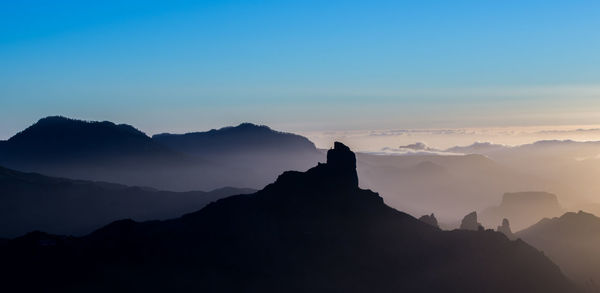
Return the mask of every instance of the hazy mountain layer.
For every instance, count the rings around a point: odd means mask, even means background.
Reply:
[[[252,190],[232,188],[224,188],[208,192],[195,191],[178,193],[154,190],[149,188],[131,187],[116,184],[49,177],[37,174],[19,172],[0,167],[0,237],[16,237],[35,230],[68,235],[83,235],[111,222],[122,219],[134,219],[140,221],[173,218],[199,209],[211,202],[230,195],[253,192]]]
[[[536,223],[541,219],[545,218],[549,218],[561,215],[564,211],[560,205],[557,196],[553,194],[545,192],[519,192],[515,193],[505,193],[502,197],[500,205],[486,209],[480,214],[480,219],[485,226],[499,225],[504,218],[508,219],[513,229],[520,230],[530,226]]]

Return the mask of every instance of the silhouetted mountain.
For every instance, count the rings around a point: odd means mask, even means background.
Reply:
[[[509,221],[507,218],[503,219],[501,224],[502,225],[498,226],[496,230],[501,233],[502,233],[510,239],[514,239],[515,237],[513,233],[512,232]]]
[[[505,193],[499,206],[486,209],[481,213],[480,218],[484,225],[489,226],[499,222],[505,218],[509,219],[514,229],[519,230],[532,225],[541,219],[547,217],[556,217],[564,212],[558,201],[557,196],[551,193],[543,192],[517,192],[515,193]]]
[[[304,170],[324,159],[324,153],[318,149],[306,138],[296,135],[274,131],[265,126],[257,126],[248,123],[202,133],[193,133],[182,135],[157,135],[154,139],[128,125],[116,125],[110,122],[88,122],[59,117],[47,117],[0,144],[0,165],[16,170],[75,179],[113,182],[128,185],[148,186],[164,190],[186,191],[191,190],[208,190],[226,186],[261,188],[273,180],[284,170]]]
[[[235,127],[226,127],[219,129],[215,129],[205,132],[197,132],[182,134],[170,134],[166,133],[154,135],[153,139],[158,142],[173,149],[183,153],[201,156],[232,153],[257,152],[261,153],[268,152],[279,152],[284,151],[290,153],[313,153],[317,151],[315,145],[305,137],[289,133],[275,131],[264,125],[257,125],[249,123],[243,123]]]
[[[465,230],[470,230],[474,231],[483,230],[483,226],[478,222],[477,213],[475,212],[471,212],[464,217],[461,222],[460,229]]]
[[[90,161],[96,164],[118,163],[122,160],[139,162],[136,159],[176,160],[180,159],[177,154],[157,143],[140,131],[128,125],[123,124],[117,125],[111,122],[89,122],[56,116],[40,119],[38,122],[12,137],[2,145],[0,163],[4,164],[13,162],[25,166],[52,163],[70,164]]]
[[[430,215],[424,215],[419,218],[419,220],[430,225],[434,227],[439,228],[439,226],[436,218],[434,214],[433,213]]]
[[[23,173],[0,167],[0,237],[15,237],[37,229],[45,232],[72,235],[84,235],[116,220],[127,218],[143,221],[177,217],[201,208],[213,201],[230,195],[253,192],[252,190],[231,188],[225,188],[209,192],[198,191],[177,193],[154,190],[149,188],[131,187],[115,184],[55,178],[32,173]]]
[[[540,221],[536,224],[524,230],[517,232],[516,236],[544,252],[547,256],[560,266],[562,270],[567,276],[576,281],[583,286],[590,287],[592,283],[600,284],[600,218],[588,213],[580,211],[578,213],[570,212],[566,213],[560,217],[550,219],[546,218]]]
[[[195,168],[199,163],[155,142],[143,133],[129,125],[119,125],[109,122],[90,122],[58,117],[48,117],[39,120],[38,122],[12,137],[0,146],[0,165],[13,169],[26,172],[35,172],[49,175],[76,179],[104,181],[132,185],[150,186],[159,188],[168,187],[170,181],[179,180],[184,182],[192,177],[182,173]]]
[[[444,232],[385,205],[381,197],[372,191],[359,189],[354,154],[344,145],[337,143],[327,154],[328,161],[305,172],[289,171],[279,176],[276,182],[253,194],[235,196],[219,200],[198,211],[173,220],[139,223],[129,220],[115,222],[85,237],[72,238],[33,233],[11,241],[0,251],[2,284],[20,284],[22,291],[32,289],[25,286],[72,291],[99,292],[127,291],[274,292],[572,292],[572,286],[556,266],[541,253],[521,241],[509,241],[503,234],[492,231],[458,231]]]

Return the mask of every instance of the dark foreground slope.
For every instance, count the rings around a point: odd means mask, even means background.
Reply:
[[[24,173],[0,167],[0,237],[16,237],[35,230],[39,230],[51,233],[74,235],[84,235],[116,220],[130,218],[141,221],[173,218],[199,209],[211,202],[230,195],[253,192],[247,189],[224,188],[208,192],[196,191],[179,193],[154,190],[149,188],[131,187],[115,184],[49,177],[33,173]]]
[[[584,286],[588,287],[591,292],[600,292],[600,218],[588,213],[580,211],[579,213],[570,212],[558,217],[551,219],[547,218],[524,230],[515,234],[528,243],[541,250],[549,257],[560,266],[564,273],[571,278]]]
[[[47,291],[55,288],[87,292],[125,291],[198,292],[544,292],[572,292],[572,287],[557,267],[541,253],[521,241],[510,241],[502,234],[490,231],[442,231],[385,205],[377,193],[359,189],[354,154],[345,146],[336,142],[335,148],[328,152],[327,162],[304,172],[284,172],[275,182],[255,194],[234,196],[214,202],[201,210],[171,221],[138,223],[131,221],[118,221],[82,238],[67,238],[34,233],[11,241],[3,246],[1,281],[8,285],[22,280],[21,286],[41,287]]]

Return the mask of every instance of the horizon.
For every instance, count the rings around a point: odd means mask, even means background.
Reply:
[[[427,146],[439,151],[458,146],[468,146],[478,143],[488,143],[509,146],[518,146],[547,140],[585,142],[600,142],[600,125],[580,125],[558,126],[554,125],[518,127],[491,127],[469,128],[428,128],[404,129],[338,130],[307,131],[284,129],[261,123],[246,121],[230,125],[225,125],[203,129],[181,129],[177,131],[150,132],[133,124],[121,121],[95,120],[76,118],[59,115],[47,116],[50,117],[62,117],[79,121],[94,122],[108,121],[117,124],[124,124],[132,126],[150,137],[154,135],[166,133],[175,134],[181,134],[195,132],[202,132],[229,127],[234,127],[244,123],[266,126],[273,130],[300,135],[306,137],[320,149],[329,149],[335,140],[349,145],[353,149],[358,152],[400,154],[404,153],[392,150],[414,143],[423,143]],[[0,141],[4,141],[37,122],[39,118],[26,126],[5,137],[0,137]]]

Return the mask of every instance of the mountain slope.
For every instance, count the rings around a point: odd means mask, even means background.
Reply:
[[[516,233],[516,236],[542,251],[562,268],[566,275],[581,284],[589,286],[593,283],[600,286],[600,218],[588,213],[581,211],[577,213],[572,212],[566,213],[560,217],[544,219],[532,226]],[[596,290],[600,289],[596,286]]]
[[[69,238],[36,233],[10,241],[0,251],[0,256],[5,260],[0,275],[4,282],[19,282],[24,279],[34,279],[39,281],[19,283],[34,287],[41,284],[47,289],[94,292],[116,291],[287,292],[572,292],[573,288],[557,267],[539,252],[521,241],[509,241],[504,235],[491,231],[442,231],[385,205],[381,197],[372,191],[359,189],[354,154],[344,145],[336,143],[334,149],[328,151],[326,164],[320,164],[304,173],[292,171],[284,173],[272,184],[254,194],[229,197],[211,204],[199,211],[174,220],[139,223],[128,221],[115,222],[83,238]]]
[[[49,177],[32,173],[23,173],[0,167],[0,237],[16,237],[35,230],[41,230],[46,232],[71,235],[84,235],[115,220],[130,218],[137,220],[149,220],[173,218],[201,208],[212,201],[234,194],[247,193],[252,191],[246,189],[226,188],[208,192],[199,191],[178,193],[154,190],[149,188],[131,187],[115,184]]]

